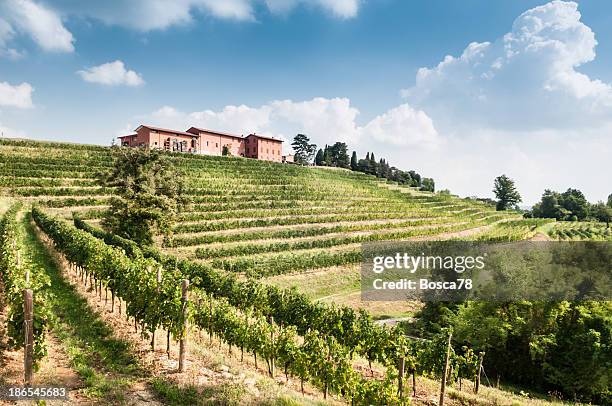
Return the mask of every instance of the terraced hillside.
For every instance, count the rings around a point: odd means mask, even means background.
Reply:
[[[188,193],[191,202],[175,229],[174,239],[165,246],[158,242],[165,252],[210,264],[214,268],[260,278],[271,278],[269,282],[281,286],[296,285],[312,297],[360,306],[356,301],[358,287],[358,264],[360,260],[360,244],[367,241],[465,237],[486,232],[492,225],[510,219],[513,215],[501,214],[482,204],[450,197],[418,192],[380,181],[374,177],[355,172],[322,168],[310,168],[238,158],[193,156],[177,154],[171,158],[187,179]],[[96,226],[113,191],[96,185],[96,174],[109,168],[112,163],[110,148],[67,144],[12,141],[3,140],[0,146],[0,182],[3,194],[42,205],[48,212],[70,219],[74,214]],[[299,274],[304,272],[321,277],[306,285]],[[369,306],[373,312],[383,314],[389,311]]]

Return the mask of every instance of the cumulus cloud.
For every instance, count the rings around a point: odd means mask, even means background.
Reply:
[[[74,40],[73,35],[65,28],[60,17],[57,12],[39,3],[29,0],[5,0],[0,5],[0,10],[4,15],[4,19],[0,21],[0,48],[3,48],[3,41],[6,42],[14,37],[16,32],[27,35],[45,51],[56,52],[73,52],[74,48],[73,44]],[[19,51],[9,49],[4,51],[14,55]]]
[[[22,108],[29,108],[33,107],[32,98],[33,87],[29,83],[25,82],[18,85],[12,85],[6,82],[0,82],[0,106],[4,106]]]
[[[581,16],[576,2],[556,1],[528,10],[516,19],[510,32],[493,42],[470,43],[459,57],[447,56],[436,67],[419,69],[414,86],[401,92],[407,100],[428,112],[434,120],[447,126],[476,124],[499,129],[532,130],[583,126],[609,119],[612,106],[612,85],[591,78],[575,69],[594,59],[597,42],[593,31],[581,21]]]
[[[123,62],[117,59],[116,61],[107,63],[76,72],[85,81],[104,85],[115,86],[123,85],[128,86],[140,86],[145,83],[140,74],[132,70],[127,70]]]
[[[380,150],[378,143],[401,146],[409,146],[415,149],[425,149],[436,147],[440,140],[431,120],[423,111],[416,110],[405,104],[390,110],[361,126],[357,122],[359,110],[353,106],[347,98],[326,98],[318,97],[307,101],[277,100],[258,107],[241,106],[227,106],[219,111],[208,110],[186,113],[169,106],[165,106],[150,114],[138,118],[143,121],[171,128],[183,129],[193,126],[232,132],[245,135],[252,132],[273,136],[289,141],[298,133],[304,133],[310,136],[312,141],[320,145],[328,144],[339,141],[348,143],[351,148],[370,149]]]

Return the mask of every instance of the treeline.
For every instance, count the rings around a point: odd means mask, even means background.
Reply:
[[[562,399],[603,404],[612,404],[612,301],[599,302],[535,301],[502,302],[486,301],[471,301],[462,303],[427,302],[419,315],[416,330],[409,330],[410,334],[423,336],[438,335],[445,328],[453,328],[453,344],[455,348],[465,345],[486,352],[484,359],[484,370],[489,378],[526,386],[545,392],[555,393]]]
[[[423,191],[435,192],[435,183],[433,179],[424,177],[412,170],[408,171],[404,171],[390,165],[387,160],[382,158],[377,160],[373,152],[368,152],[363,159],[358,159],[357,154],[354,150],[349,158],[347,143],[337,142],[332,145],[326,145],[318,150],[315,157],[316,144],[310,144],[309,138],[303,134],[298,134],[294,139],[292,145],[295,152],[294,159],[296,163],[306,165],[311,163],[314,155],[314,164],[317,166],[323,166],[343,168],[372,175],[382,179],[386,179],[400,184],[418,188]]]
[[[582,192],[577,189],[570,188],[562,194],[548,189],[544,192],[540,201],[534,205],[532,209],[523,215],[527,218],[553,218],[560,221],[596,221],[605,222],[608,226],[612,221],[612,194],[608,196],[607,204],[601,201],[595,204],[589,203]]]

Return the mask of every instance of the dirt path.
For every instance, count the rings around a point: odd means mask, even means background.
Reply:
[[[530,241],[551,241],[551,238],[547,235],[541,232],[537,232],[535,236],[531,238],[530,237]]]

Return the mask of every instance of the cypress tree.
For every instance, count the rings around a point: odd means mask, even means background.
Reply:
[[[315,159],[315,165],[320,166],[322,166],[324,161],[324,154],[323,149],[320,148],[317,153]]]
[[[352,171],[356,171],[358,168],[358,163],[356,151],[353,151],[352,154],[350,163],[350,167]]]

